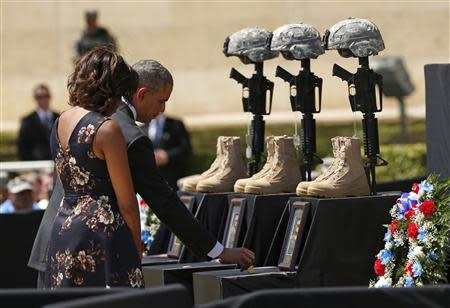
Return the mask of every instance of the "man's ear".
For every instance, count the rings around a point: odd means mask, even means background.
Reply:
[[[148,90],[144,87],[140,87],[140,89],[139,87],[135,93],[136,97],[140,100],[142,100],[143,99],[145,94]]]

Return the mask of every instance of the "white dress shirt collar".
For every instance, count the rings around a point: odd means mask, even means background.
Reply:
[[[122,102],[123,102],[128,106],[132,113],[135,121],[137,121],[137,112],[134,106],[130,103],[123,97],[122,98]]]

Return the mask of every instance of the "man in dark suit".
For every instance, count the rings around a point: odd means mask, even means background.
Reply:
[[[197,221],[159,173],[155,162],[154,149],[151,141],[142,130],[136,125],[135,121],[148,122],[164,111],[166,102],[169,98],[173,87],[173,81],[169,71],[156,61],[148,60],[142,60],[132,66],[139,73],[140,85],[131,98],[124,98],[123,103],[112,117],[121,128],[127,144],[127,153],[135,190],[146,202],[162,222],[188,247],[197,255],[207,255],[212,258],[218,258],[227,263],[235,263],[245,268],[251,265],[254,260],[254,253],[244,248],[229,249],[224,247]],[[61,183],[57,178],[55,187],[42,221],[35,240],[28,265],[39,271],[38,287],[42,286],[46,263],[47,247],[54,218],[63,197],[63,191]]]
[[[50,110],[50,92],[47,86],[43,84],[39,84],[34,91],[34,97],[38,106],[36,110],[22,119],[19,134],[17,146],[19,158],[22,160],[47,160],[52,159],[50,151],[49,139],[52,126],[59,114]]]
[[[167,181],[174,190],[177,190],[177,180],[185,175],[188,160],[192,152],[190,137],[182,121],[177,119],[160,114],[157,118],[153,119],[150,123],[147,123],[141,127],[151,140],[155,149],[154,155],[155,153],[156,164],[161,174]]]

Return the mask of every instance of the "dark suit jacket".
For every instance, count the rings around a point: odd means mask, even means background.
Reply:
[[[17,144],[19,158],[22,160],[48,160],[52,159],[50,151],[50,145],[49,141],[50,135],[50,129],[42,123],[36,111],[22,119]],[[57,113],[53,112],[53,122],[60,115]]]
[[[159,168],[161,174],[173,189],[177,189],[176,183],[178,179],[186,175],[186,169],[188,160],[192,152],[190,137],[182,121],[178,120],[174,118],[166,117],[161,138],[157,147],[154,148],[159,148],[164,150],[168,153],[169,161],[167,165]],[[146,124],[141,127],[148,136],[149,124]]]
[[[135,123],[130,109],[125,105],[121,105],[112,118],[121,128],[125,138],[130,168],[135,190],[147,203],[162,222],[174,233],[179,237],[181,241],[197,255],[205,255],[212,250],[216,243],[216,239],[197,221],[158,172],[155,162],[153,145],[148,137]],[[35,240],[28,265],[40,271],[46,271],[46,255],[48,242],[56,213],[63,196],[62,185],[58,179]]]

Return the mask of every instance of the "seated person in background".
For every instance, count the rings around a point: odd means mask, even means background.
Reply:
[[[176,182],[180,178],[186,175],[186,169],[188,160],[192,153],[192,149],[190,140],[190,136],[181,120],[169,117],[161,113],[157,118],[153,119],[150,123],[146,123],[142,128],[152,141],[155,150],[154,151],[157,166],[159,169],[161,174],[167,181],[174,190],[178,190]]]
[[[1,177],[0,180],[0,205],[8,199],[8,190],[7,186],[8,180],[6,177]]]
[[[39,200],[38,204],[41,209],[46,209],[48,205],[53,189],[53,173],[51,172],[42,172],[40,176],[41,182],[41,188],[39,192]]]
[[[5,202],[0,205],[0,214],[7,214],[24,211],[33,210],[38,210],[40,209],[37,203],[34,202],[34,197],[33,188],[31,184],[23,177],[19,176],[9,181],[8,186],[9,194],[9,198]]]
[[[37,103],[37,109],[22,119],[17,143],[18,151],[18,155],[21,160],[51,160],[49,137],[54,122],[59,115],[58,113],[54,112],[50,109],[50,92],[47,86],[43,84],[39,84],[34,91],[34,97]]]
[[[40,173],[32,171],[22,175],[22,177],[26,180],[31,184],[33,188],[34,198],[34,202],[37,203],[40,209],[46,209],[48,202],[48,194],[47,189],[49,180],[45,173]],[[52,177],[50,177],[50,181],[54,181]],[[44,179],[47,181],[44,183]]]

